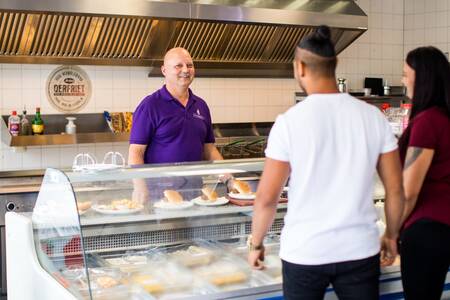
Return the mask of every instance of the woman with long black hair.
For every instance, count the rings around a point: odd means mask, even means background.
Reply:
[[[440,299],[450,263],[450,65],[444,54],[439,50],[433,47],[420,47],[408,53],[404,67],[403,82],[407,89],[407,95],[412,101],[412,107],[409,124],[399,141],[401,158],[404,163],[404,184],[406,200],[403,216],[405,222],[400,239],[401,245],[401,268],[404,291],[406,300],[415,299]]]

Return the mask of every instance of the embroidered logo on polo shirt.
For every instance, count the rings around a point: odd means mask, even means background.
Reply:
[[[197,113],[193,113],[193,117],[196,118],[203,120],[205,120],[205,117],[200,114],[200,110],[198,108],[196,112]]]

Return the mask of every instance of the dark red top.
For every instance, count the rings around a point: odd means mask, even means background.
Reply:
[[[410,122],[408,127],[401,137],[399,143],[400,154],[403,164],[405,159],[407,147],[417,147],[421,148],[434,149],[434,155],[430,166],[425,178],[414,209],[404,224],[404,229],[418,220],[425,218],[446,224],[450,226],[450,118],[443,109],[436,107],[432,107],[420,113]]]

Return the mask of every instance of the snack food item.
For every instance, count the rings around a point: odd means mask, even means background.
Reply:
[[[81,213],[87,210],[91,207],[91,201],[85,201],[83,202],[78,202],[77,205],[79,214],[80,213]]]
[[[153,276],[148,274],[140,274],[131,277],[131,281],[140,285],[148,292],[151,293],[160,293],[164,291],[164,288],[160,281]]]
[[[167,202],[172,203],[178,204],[183,202],[183,198],[181,195],[181,194],[174,190],[166,190],[162,193],[164,193],[165,199]]]
[[[239,271],[234,273],[229,274],[217,275],[211,278],[210,282],[215,285],[220,286],[229,284],[233,284],[242,282],[247,280],[247,275],[243,272]]]
[[[124,198],[124,199],[117,200],[113,200],[110,205],[105,205],[104,209],[117,210],[135,209],[142,205],[140,205],[137,201],[135,201]]]
[[[132,121],[132,112],[125,112],[123,113],[124,117],[125,129],[124,127],[125,132],[129,133],[131,131]]]
[[[109,276],[101,276],[96,278],[96,283],[102,288],[110,288],[119,284],[119,282],[113,278]]]
[[[185,250],[179,250],[172,253],[170,255],[174,260],[187,267],[193,267],[202,265],[206,265],[210,263],[214,260],[214,254],[211,250],[201,247],[192,245]]]
[[[217,200],[218,196],[215,190],[213,190],[207,187],[205,187],[200,191],[202,191],[202,195],[201,198],[206,201],[210,201],[213,202]]]
[[[250,185],[247,182],[238,180],[234,180],[232,184],[232,192],[234,193],[247,194],[251,194],[252,192]]]
[[[213,284],[217,286],[222,286],[231,284],[235,284],[244,282],[248,280],[248,273],[241,267],[233,262],[229,260],[221,260],[210,265],[201,267],[194,270],[194,273]]]

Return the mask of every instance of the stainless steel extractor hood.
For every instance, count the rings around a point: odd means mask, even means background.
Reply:
[[[198,76],[213,76],[292,77],[291,65],[296,44],[319,25],[326,24],[332,28],[332,37],[339,53],[367,30],[368,17],[353,0],[299,0],[295,1],[281,0],[169,0],[157,1],[135,0],[0,0],[0,63],[79,64],[149,66],[151,75],[160,76],[159,68],[166,50],[178,46],[188,49],[194,59]]]

